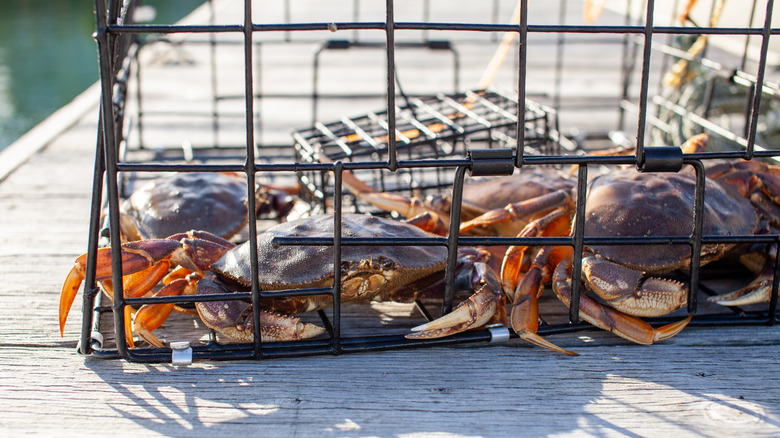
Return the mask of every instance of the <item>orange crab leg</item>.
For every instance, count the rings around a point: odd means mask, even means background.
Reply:
[[[511,314],[511,322],[513,330],[517,333],[520,338],[535,345],[568,355],[577,356],[578,354],[554,344],[537,334],[539,317],[538,304],[538,296],[543,290],[543,284],[549,276],[549,266],[558,261],[563,257],[570,256],[571,252],[571,247],[545,247],[536,256],[529,272],[518,285],[514,297]]]
[[[150,267],[123,277],[123,292],[126,297],[138,297],[142,296],[151,290],[166,274],[169,271],[171,263],[167,259],[151,265]]]
[[[405,222],[415,226],[425,231],[441,236],[446,236],[448,232],[448,229],[441,217],[437,214],[429,212],[425,212],[404,221]]]
[[[175,303],[166,303],[164,304],[148,304],[141,307],[136,313],[133,325],[133,331],[140,336],[150,344],[156,347],[162,347],[165,345],[151,332],[160,327],[174,309]],[[181,295],[185,290],[189,283],[186,279],[177,279],[166,285],[153,295],[154,297],[173,296]],[[132,339],[128,344],[132,347]],[[127,331],[128,337],[131,332]]]
[[[570,193],[566,190],[559,190],[531,199],[516,203],[512,203],[503,208],[492,210],[476,218],[461,224],[460,231],[462,233],[469,231],[477,227],[486,226],[512,221],[518,221],[523,219],[532,214],[542,212],[562,205],[571,198]]]
[[[162,280],[164,285],[168,284],[175,280],[184,278],[188,275],[192,273],[192,271],[188,269],[181,266],[177,266],[177,267],[170,271]]]
[[[553,211],[542,217],[528,224],[517,236],[518,238],[529,237],[552,236],[563,236],[568,234],[571,228],[571,224],[567,209],[559,209]],[[503,290],[510,297],[514,296],[515,291],[522,277],[521,270],[523,266],[522,262],[528,247],[522,246],[511,246],[507,250],[502,263],[501,272],[500,276],[502,280]]]
[[[362,181],[351,172],[346,170],[342,172],[342,180],[343,186],[358,198],[384,211],[390,212],[394,211],[407,218],[413,218],[417,216],[426,214],[431,216],[433,221],[441,224],[436,226],[441,229],[447,229],[449,225],[449,216],[447,212],[426,203],[422,200],[418,198],[409,198],[401,195],[389,193],[381,193]],[[321,155],[320,161],[327,163],[332,163],[332,161],[324,155]]]
[[[506,295],[513,298],[513,302],[511,314],[511,323],[514,331],[523,339],[536,345],[569,355],[577,355],[570,351],[554,345],[537,334],[539,317],[538,304],[538,297],[543,289],[543,285],[550,275],[550,263],[554,264],[571,254],[571,247],[545,247],[537,253],[525,275],[520,272],[523,265],[523,261],[528,247],[522,246],[512,246],[507,251],[502,264],[501,276],[503,289]],[[525,237],[567,235],[570,231],[571,225],[568,208],[560,208],[528,224],[517,237]]]
[[[168,256],[181,246],[179,242],[165,239],[130,242],[122,245],[122,268],[125,273],[137,272],[148,268]],[[85,277],[86,262],[87,254],[83,254],[77,260],[65,280],[60,297],[59,310],[59,319],[61,335],[64,335],[64,328],[69,311]],[[111,248],[100,248],[97,253],[96,274],[96,281],[106,280],[111,277]]]

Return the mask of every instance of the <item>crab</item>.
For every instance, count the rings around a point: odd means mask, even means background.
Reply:
[[[164,238],[182,233],[192,229],[202,230],[226,239],[235,238],[245,228],[248,221],[247,198],[247,180],[243,174],[234,172],[191,172],[187,173],[175,173],[154,179],[135,190],[120,206],[119,223],[121,241],[132,241]],[[258,183],[255,193],[255,204],[257,216],[275,213],[278,220],[284,220],[298,200],[294,195],[298,188]],[[174,270],[168,277],[167,281],[185,277],[193,271],[174,263],[169,266]],[[113,297],[111,281],[101,281],[101,288],[109,298]],[[194,310],[174,306],[175,311],[194,314]],[[156,268],[162,270],[162,264]]]
[[[583,320],[635,343],[648,344],[667,339],[679,333],[691,319],[692,315],[678,321],[655,329],[640,318],[667,315],[683,307],[687,302],[688,288],[683,284],[663,276],[673,271],[690,268],[691,256],[687,245],[595,245],[584,248],[581,280],[585,290],[596,295],[598,300],[582,293],[579,304],[580,316]],[[640,173],[635,170],[623,169],[599,176],[591,182],[586,199],[584,232],[587,237],[622,236],[632,237],[651,236],[688,236],[692,232],[693,202],[696,178],[687,173],[670,174]],[[545,281],[551,277],[553,291],[566,306],[570,305],[572,284],[572,248],[568,247],[546,247],[534,255],[530,268],[522,275],[516,275],[517,265],[506,261],[526,258],[526,247],[514,247],[508,251],[501,274],[505,292],[513,297],[512,326],[516,333],[530,342],[562,353],[575,354],[550,343],[536,334],[538,310],[536,301]],[[759,231],[759,214],[749,200],[735,191],[733,187],[712,178],[706,178],[703,226],[703,235],[751,235]],[[572,208],[570,201],[527,227],[524,236],[562,235],[561,231],[570,228]],[[704,244],[700,257],[701,266],[722,257],[737,245],[731,244]],[[744,289],[745,293],[767,294],[767,281],[759,277]]]
[[[780,226],[780,172],[780,167],[755,160],[747,161],[719,161],[707,166],[707,176],[736,188],[741,195],[749,199],[758,212],[761,218],[769,224],[761,232],[775,232]],[[758,252],[753,251],[740,254],[740,261],[747,267],[756,274],[756,280],[744,288],[726,294],[711,296],[707,301],[726,306],[740,306],[768,302],[771,298],[772,289],[771,285],[774,275],[773,258],[776,253],[776,248],[764,249]],[[760,287],[755,284],[761,283]]]
[[[473,234],[507,236],[515,236],[525,225],[545,212],[545,204],[555,205],[567,196],[576,183],[571,177],[553,168],[518,171],[511,176],[491,177],[464,184],[462,200],[461,215],[463,222],[460,229],[462,234]],[[422,228],[440,235],[446,234],[449,223],[451,205],[449,195],[432,195],[425,198],[408,198],[398,194],[378,192],[360,180],[350,172],[344,171],[343,176],[344,186],[356,197],[384,211],[395,212]],[[491,216],[485,216],[486,212],[491,212]]]
[[[199,295],[247,290],[250,284],[250,241],[238,246],[209,233],[191,232],[164,239],[129,242],[122,245],[123,269],[127,296],[139,296],[148,292],[167,272],[167,264],[178,263],[194,271],[188,278],[178,278],[162,287],[156,295],[173,295],[192,292]],[[433,293],[440,286],[447,257],[446,249],[439,246],[346,246],[342,247],[341,270],[341,301],[346,302],[367,302],[371,300],[396,300],[410,303],[423,295]],[[257,236],[258,282],[262,291],[333,286],[333,246],[276,246],[272,239],[281,236],[333,237],[334,216],[322,215],[280,224]],[[413,329],[408,339],[421,339],[442,337],[480,326],[492,321],[501,322],[501,292],[497,276],[485,261],[486,255],[478,251],[464,250],[459,257],[459,275],[468,279],[474,292],[450,313]],[[324,329],[313,324],[304,323],[292,314],[323,308],[331,303],[330,296],[314,295],[288,298],[262,298],[260,336],[265,341],[305,339],[323,334]],[[254,337],[250,304],[240,300],[197,302],[196,307],[202,321],[209,327],[234,340],[246,341]],[[342,236],[422,238],[433,236],[414,226],[393,220],[361,215],[343,215]],[[136,315],[132,329],[153,346],[164,346],[152,332],[164,321],[172,305],[160,304],[143,306]],[[71,304],[83,280],[83,255],[66,279],[60,301],[60,323],[62,331]],[[110,278],[110,250],[106,247],[98,252],[98,280]]]
[[[530,222],[543,216],[567,200],[578,182],[570,174],[551,167],[538,167],[519,169],[509,176],[489,177],[469,182],[463,186],[462,198],[460,234],[503,236],[517,236]],[[395,212],[421,227],[437,234],[446,234],[449,225],[450,199],[448,195],[430,195],[425,198],[408,198],[398,194],[378,192],[348,171],[343,171],[343,184],[354,196],[384,211]],[[705,133],[691,137],[681,147],[684,154],[698,153],[705,150],[708,138]],[[590,151],[590,156],[619,155],[630,155],[636,152],[634,148],[615,148],[606,150]],[[321,153],[320,160],[324,162],[331,161]]]
[[[176,173],[154,179],[136,190],[120,205],[120,228],[124,240],[159,239],[193,229],[204,231],[229,239],[243,229],[247,223],[247,182],[244,174],[229,172],[193,172],[189,173]],[[279,219],[283,219],[293,206],[297,188],[266,185],[258,185],[255,195],[257,214],[276,212]]]

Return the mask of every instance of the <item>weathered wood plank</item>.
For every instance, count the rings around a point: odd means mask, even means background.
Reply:
[[[61,339],[56,321],[58,289],[74,258],[86,249],[97,118],[96,107],[0,184],[0,365],[0,436],[39,435],[200,436],[262,434],[276,436],[521,436],[557,435],[636,436],[780,436],[779,327],[690,328],[662,344],[642,348],[598,330],[548,336],[551,341],[582,354],[577,358],[564,357],[514,339],[503,345],[475,345],[246,362],[198,362],[182,369],[165,364],[146,365],[76,355],[75,348],[80,331],[79,299]],[[182,49],[197,62],[173,66],[165,56],[145,67],[147,109],[209,110],[203,45],[188,45]],[[564,90],[584,102],[593,97],[613,96],[617,76],[612,58],[600,57],[599,45],[575,44],[567,52],[567,65],[580,75],[565,77]],[[297,44],[305,58],[270,42],[260,48],[280,69],[259,81],[263,91],[310,93],[312,44]],[[378,304],[370,306],[345,306],[346,330],[403,333],[421,319],[408,305]],[[306,100],[269,99],[259,107],[266,118],[261,141],[289,141],[290,129],[309,126],[310,108]],[[213,142],[208,124],[188,118],[149,118],[145,138],[151,146]],[[399,73],[410,91],[437,91],[451,86],[451,76],[432,74],[441,58],[398,51]],[[529,58],[529,91],[548,94],[553,84],[551,35],[535,35]],[[465,87],[478,80],[493,48],[472,42],[476,37],[455,32],[431,35],[462,40]],[[293,21],[352,21],[351,1],[336,6],[318,1],[296,1]],[[242,92],[241,45],[220,49],[220,92]],[[491,21],[489,10],[483,6],[454,8],[449,0],[432,2],[431,21]],[[382,51],[369,55],[372,62],[346,73],[362,79],[346,85],[381,90],[385,83],[368,79],[383,73]],[[331,101],[321,108],[323,122],[384,107],[368,98],[355,106]],[[602,130],[612,128],[613,119],[595,110],[574,114],[567,125]],[[176,314],[161,332],[174,340],[186,332],[206,336],[190,317]],[[537,24],[557,22],[557,9],[549,2],[530,2],[529,20]],[[349,57],[338,55],[322,60],[331,91],[345,91],[336,81]],[[221,22],[242,23],[240,1],[215,1]],[[244,141],[243,120],[224,120],[220,140],[239,144]],[[285,19],[281,1],[255,9],[256,22],[277,22]],[[420,5],[398,1],[397,19],[419,21]],[[549,296],[544,299],[543,315],[551,318],[566,315],[562,306]],[[361,12],[366,20],[384,20],[382,3]],[[515,85],[511,63],[499,74],[499,83]],[[243,100],[219,103],[224,111],[243,111]],[[567,22],[579,20],[578,2],[571,5]],[[360,31],[360,36],[381,40],[381,32]],[[504,15],[510,14],[514,2],[499,2]],[[623,24],[617,15],[607,16],[605,23]],[[338,32],[330,37],[345,38],[352,34]]]
[[[31,349],[4,350],[0,370],[3,376],[36,365],[37,372],[26,372],[0,384],[0,392],[23,402],[32,386],[42,409],[30,412],[10,405],[1,424],[16,430],[33,421],[41,432],[62,427],[64,432],[108,430],[176,435],[185,432],[196,435],[261,431],[272,434],[361,436],[416,433],[475,436],[532,435],[566,433],[703,436],[721,436],[728,433],[770,436],[779,433],[777,385],[778,346],[759,349],[743,346],[726,348],[666,346],[663,361],[646,349],[634,347],[592,347],[580,358],[567,358],[523,348],[504,347],[415,350],[251,363],[205,363],[179,369],[166,365],[142,365],[61,355],[62,350],[51,350],[53,357],[42,357]],[[75,418],[86,413],[88,424],[82,426]]]

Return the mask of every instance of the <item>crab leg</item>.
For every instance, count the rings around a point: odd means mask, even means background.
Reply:
[[[538,297],[543,290],[543,286],[550,276],[550,266],[571,255],[571,247],[545,247],[537,253],[525,275],[519,273],[527,247],[521,246],[513,246],[508,249],[502,265],[501,277],[505,294],[513,298],[511,321],[513,329],[522,339],[538,346],[569,355],[577,355],[550,342],[537,334],[539,318],[538,303]],[[568,234],[570,228],[570,219],[565,209],[558,209],[530,223],[523,230],[517,237],[560,235]]]
[[[520,238],[550,236],[560,236],[568,234],[571,228],[571,224],[567,209],[561,208],[553,211],[544,216],[529,223],[516,237]],[[523,260],[528,247],[524,246],[511,246],[507,250],[502,263],[501,271],[501,275],[503,290],[506,295],[510,297],[514,297],[515,292],[523,276],[521,272],[523,265]],[[528,270],[527,269],[525,276],[532,275],[530,276],[538,275],[537,271],[541,272],[545,267],[542,265],[538,265]],[[541,287],[541,283],[537,286]]]
[[[413,333],[405,335],[406,339],[431,339],[443,337],[462,332],[472,328],[478,328],[492,321],[501,322],[502,317],[505,313],[503,309],[498,277],[493,269],[483,262],[472,263],[470,272],[472,288],[477,291],[467,299],[459,304],[453,311],[434,320],[411,329]]]
[[[692,319],[692,314],[682,320],[655,329],[643,320],[623,313],[601,304],[585,295],[580,295],[580,318],[595,326],[635,343],[647,345],[670,338],[680,332]],[[553,290],[561,301],[569,307],[571,303],[571,258],[561,262],[557,267],[553,275]]]
[[[180,247],[179,242],[166,239],[158,239],[154,240],[139,241],[122,244],[122,270],[126,273],[132,273],[145,270],[153,266],[159,261],[168,257]],[[87,254],[83,254],[76,261],[65,280],[60,297],[59,310],[59,319],[61,335],[64,335],[64,328],[69,311],[85,277],[86,262]],[[111,248],[100,248],[97,253],[96,274],[96,281],[108,280],[111,276]],[[136,285],[144,283],[135,280],[131,281]]]
[[[199,231],[177,234],[165,239],[156,239],[128,242],[121,245],[121,251],[123,278],[123,292],[126,297],[137,297],[145,295],[166,276],[173,261],[192,271],[201,272],[206,269],[217,259],[235,245],[210,233]],[[64,335],[64,328],[69,311],[85,277],[86,261],[87,255],[85,254],[78,258],[67,276],[60,296],[59,317],[61,335]],[[110,289],[109,281],[112,275],[111,262],[111,248],[106,247],[97,250],[96,271],[96,281],[103,282],[106,288]]]
[[[174,302],[164,304],[148,304],[143,306],[136,312],[133,324],[133,331],[150,344],[156,347],[162,347],[165,345],[151,332],[160,327],[165,320],[169,317],[175,306]],[[176,296],[183,294],[190,282],[185,279],[176,279],[160,289],[153,297]],[[132,347],[134,346],[129,330],[128,332],[129,340],[128,344]]]
[[[564,205],[571,197],[569,191],[565,190],[558,190],[553,192],[520,202],[510,204],[503,208],[493,210],[489,211],[478,217],[466,222],[462,223],[460,227],[460,232],[463,233],[478,227],[493,225],[506,222],[523,220],[530,215]]]
[[[687,289],[681,282],[655,277],[648,278],[640,283],[645,273],[617,264],[598,256],[587,254],[582,259],[582,278],[593,292],[608,303],[616,310],[636,316],[641,316],[645,317],[666,315],[683,307],[687,301]]]
[[[401,195],[389,193],[382,193],[378,192],[360,180],[351,172],[347,171],[343,171],[342,176],[343,185],[354,195],[360,199],[384,211],[394,211],[407,218],[413,218],[418,215],[427,214],[433,216],[433,221],[441,221],[440,227],[447,228],[449,219],[447,212],[426,203],[422,200],[418,198],[408,198]]]

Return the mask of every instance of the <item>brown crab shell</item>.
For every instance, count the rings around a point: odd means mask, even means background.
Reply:
[[[332,215],[321,215],[276,225],[257,236],[258,260],[258,279],[261,290],[280,290],[307,287],[322,287],[333,284],[334,246],[310,245],[276,245],[271,241],[276,237],[300,237],[333,238],[334,219]],[[433,273],[444,269],[447,252],[442,246],[410,246],[394,245],[372,246],[350,246],[342,245],[341,264],[349,264],[342,274],[347,276],[352,269],[367,261],[381,261],[381,263],[368,263],[370,269],[381,271],[390,281],[381,285],[382,289],[375,291],[371,296],[380,296]],[[394,220],[364,215],[346,214],[342,216],[342,237],[385,238],[429,238],[434,236],[414,226]],[[231,250],[211,266],[210,270],[247,288],[251,284],[250,259],[250,247],[248,242]]]
[[[589,189],[586,208],[585,237],[690,236],[693,230],[695,179],[690,174],[644,173],[626,169],[603,175],[594,180]],[[728,186],[722,185],[714,180],[706,179],[703,227],[703,235],[731,236],[752,234],[758,223],[757,213],[748,200]],[[590,249],[610,260],[648,272],[661,273],[689,266],[690,260],[690,247],[686,245],[660,245],[592,246]],[[733,245],[702,245],[702,265],[723,254]]]
[[[224,238],[229,238],[242,229],[248,221],[246,201],[247,197],[247,180],[239,175],[209,172],[194,172],[192,173],[178,173],[152,180],[134,192],[122,205],[123,220],[122,225],[123,230],[132,240],[162,238],[194,229],[207,231]]]

